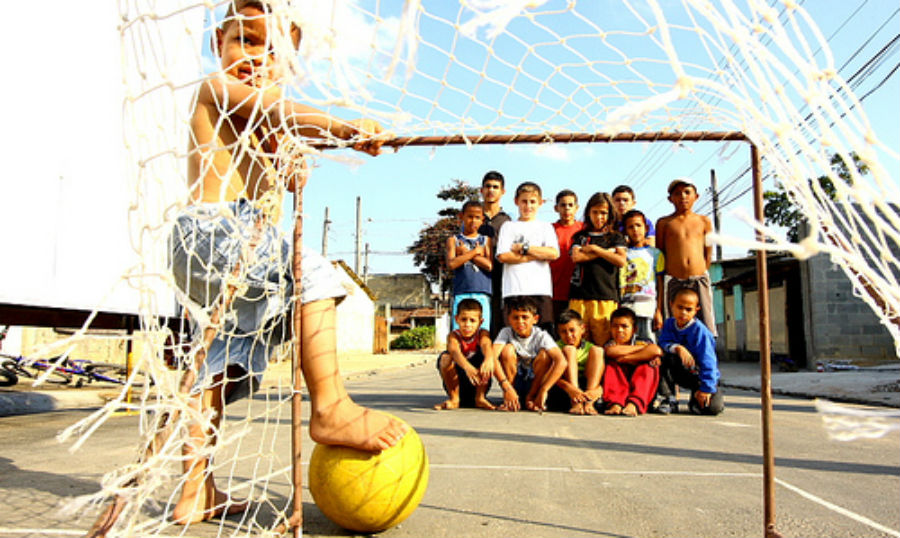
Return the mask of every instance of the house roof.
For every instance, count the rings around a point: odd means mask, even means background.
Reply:
[[[366,285],[362,279],[349,266],[345,261],[340,259],[333,262],[333,265],[344,270],[349,277],[366,293],[374,303],[376,300],[376,296],[370,287]]]

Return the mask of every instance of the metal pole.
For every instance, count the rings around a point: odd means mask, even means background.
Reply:
[[[369,269],[369,263],[370,245],[367,241],[365,244],[365,254],[364,261],[363,280],[366,285],[368,283]]]
[[[715,170],[711,168],[710,173],[711,181],[712,199],[713,213],[714,231],[719,234],[720,228],[720,223],[719,200],[717,185],[717,180]],[[715,248],[716,256],[716,260],[718,261],[722,259],[722,248],[721,244],[717,244]]]
[[[301,459],[302,451],[302,374],[301,361],[302,309],[300,300],[302,283],[302,190],[298,189],[294,195],[295,204],[294,213],[295,219],[293,237],[293,247],[292,270],[294,282],[294,305],[292,317],[292,361],[293,373],[291,406],[292,426],[291,449],[292,461],[293,511],[290,521],[295,538],[300,538],[302,534],[302,489],[303,479]]]
[[[327,205],[325,208],[325,213],[323,225],[322,244],[322,256],[327,258],[328,239],[328,235],[330,230],[330,226],[331,222],[329,216],[329,208]]]
[[[355,265],[354,270],[357,275],[359,275],[361,270],[361,237],[362,233],[361,214],[361,197],[356,197],[356,231],[355,254]]]
[[[767,262],[765,249],[758,249],[756,255],[756,264],[758,284],[760,355],[760,381],[762,434],[764,505],[764,537],[774,538],[782,536],[776,531],[775,514],[775,492],[774,471],[775,463],[773,438],[769,314]],[[753,184],[755,218],[760,223],[764,222],[763,207],[763,195],[760,158],[757,147],[751,143],[751,161]],[[758,231],[755,236],[759,242],[764,240],[762,233]]]

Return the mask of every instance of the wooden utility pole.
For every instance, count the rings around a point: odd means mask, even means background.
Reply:
[[[361,205],[361,197],[357,196],[356,201],[356,231],[355,254],[355,265],[354,270],[358,276],[361,269],[361,242],[362,228]]]
[[[328,238],[328,233],[329,235],[331,221],[329,217],[329,208],[327,205],[325,209],[323,226],[322,243],[322,256],[327,258]]]
[[[712,197],[714,231],[718,234],[720,231],[720,222],[719,199],[718,194],[716,174],[714,169],[710,169]],[[716,244],[715,251],[716,255],[715,257],[716,261],[720,261],[722,258],[722,249],[721,244]]]
[[[365,256],[364,261],[363,280],[366,285],[368,283],[369,265],[370,244],[367,242],[365,245]]]

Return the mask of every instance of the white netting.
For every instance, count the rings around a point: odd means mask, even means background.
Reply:
[[[759,148],[767,174],[774,174],[811,219],[813,234],[800,245],[787,244],[774,230],[764,230],[775,242],[763,246],[803,256],[826,251],[845,271],[897,341],[900,292],[898,259],[900,215],[888,201],[895,197],[897,178],[890,177],[879,159],[898,160],[897,151],[880,143],[850,87],[837,73],[826,41],[804,11],[793,2],[705,0],[595,2],[471,0],[467,2],[271,1],[270,32],[266,39],[286,77],[283,96],[343,118],[372,117],[398,137],[465,135],[472,144],[485,135],[543,135],[549,133],[742,132]],[[134,245],[147,262],[130,276],[136,287],[163,280],[199,327],[215,329],[221,338],[239,332],[228,300],[222,315],[182,293],[169,271],[154,270],[170,239],[175,219],[185,211],[190,186],[200,191],[197,178],[216,177],[218,199],[266,198],[264,215],[278,214],[285,176],[296,177],[299,159],[350,158],[349,153],[314,150],[302,117],[291,117],[283,101],[267,102],[276,86],[265,83],[239,103],[226,94],[214,102],[229,104],[207,110],[214,132],[198,136],[196,111],[205,84],[221,82],[219,59],[203,47],[220,26],[227,4],[169,0],[156,2],[120,1],[123,65],[127,96],[123,109],[134,196],[131,225]],[[192,405],[164,364],[155,294],[145,294],[143,334],[155,335],[136,365],[158,380],[141,398],[143,447],[153,440],[161,417],[175,417],[168,437],[139,463],[109,474],[98,494],[82,501],[99,503],[117,495],[125,501],[115,529],[121,535],[177,533],[168,519],[182,485],[182,446],[191,423],[217,431],[218,443],[200,446],[198,456],[214,456],[212,467],[222,488],[255,502],[239,523],[218,526],[219,534],[235,535],[272,527],[290,513],[290,464],[287,447],[290,388],[265,392],[266,400],[242,400],[226,408],[230,419],[216,428],[209,412]],[[245,251],[238,264],[219,269],[225,286],[217,282],[210,290],[213,297],[233,283],[235,300],[251,299],[246,277],[256,265],[276,266],[275,273],[290,274],[282,256],[254,262]],[[851,167],[852,188],[831,170],[832,153],[851,163],[854,151],[871,172],[866,177]],[[114,402],[66,434],[88,436],[121,402]],[[233,229],[224,233],[241,247],[257,233],[232,218]],[[809,179],[829,174],[838,191],[834,201]],[[279,302],[287,290],[282,280],[266,290],[261,300]],[[234,175],[256,179],[241,192],[226,190]],[[235,208],[216,203],[200,221],[231,214]],[[297,55],[286,30],[294,22],[304,35]],[[203,346],[198,336],[189,352],[177,351],[190,364]],[[352,145],[336,127],[335,136],[323,135],[329,145]],[[276,218],[268,216],[251,221],[274,233]],[[214,156],[226,153],[233,159],[221,166]]]

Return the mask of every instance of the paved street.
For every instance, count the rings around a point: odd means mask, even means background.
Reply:
[[[759,394],[733,390],[726,393],[726,412],[720,416],[575,417],[562,414],[505,413],[468,410],[435,412],[430,407],[443,396],[433,364],[353,378],[347,384],[356,401],[396,414],[409,422],[422,436],[431,461],[431,483],[419,509],[400,526],[382,533],[384,537],[457,536],[493,537],[630,536],[761,536],[763,529]],[[883,438],[845,443],[829,440],[811,401],[778,396],[775,401],[775,421],[778,530],[786,536],[900,536],[900,434],[896,431]],[[58,507],[67,497],[95,492],[102,474],[135,458],[136,417],[115,418],[74,455],[54,440],[56,433],[87,413],[73,410],[0,418],[0,490],[5,506],[0,513],[0,536],[70,536],[89,527],[94,512],[86,509],[81,520],[61,513]],[[304,489],[305,536],[343,536],[347,534],[326,520]],[[192,526],[186,535],[247,534],[238,516],[225,521]],[[281,414],[266,422],[278,431],[278,449],[287,459],[289,418]],[[271,502],[283,502],[291,489],[280,474],[269,483]],[[266,526],[274,517],[263,507],[255,512],[259,524]],[[235,472],[237,478],[253,474],[251,463],[241,463]],[[254,413],[267,404],[262,394],[253,399]],[[247,439],[261,435],[262,421],[257,421]],[[303,460],[308,460],[313,444],[306,440]],[[163,534],[175,535],[184,529],[168,526]],[[50,535],[27,530],[54,528]]]

